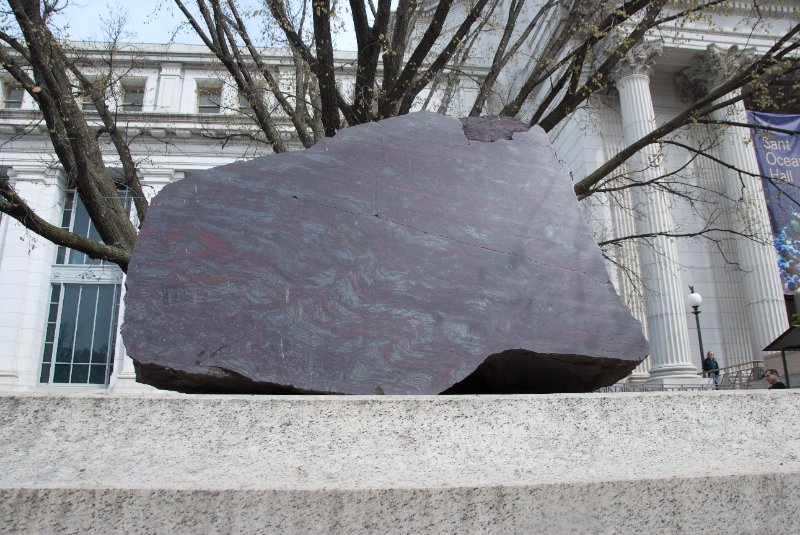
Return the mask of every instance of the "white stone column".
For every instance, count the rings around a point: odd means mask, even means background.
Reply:
[[[50,282],[52,266],[55,255],[55,246],[27,229],[9,216],[4,215],[1,229],[4,241],[0,261],[0,391],[23,391],[35,388],[38,382],[50,296]],[[40,164],[14,165],[8,172],[9,179],[17,192],[40,216],[51,223],[60,225],[62,195],[57,172],[52,172],[45,166]]]
[[[119,330],[124,320],[125,308],[125,282],[123,278],[120,299],[118,328],[116,340],[114,370],[109,380],[108,393],[119,394],[131,394],[143,392],[153,392],[158,390],[150,386],[136,382],[135,370],[132,360],[127,354],[121,334]],[[182,179],[185,173],[171,169],[144,169],[140,170],[143,189],[148,202],[152,200],[163,187],[171,182]],[[135,218],[135,213],[131,215]]]
[[[686,288],[681,279],[677,262],[678,255],[674,237],[656,236],[640,243],[639,252],[645,288],[646,313],[650,346],[650,382],[671,384],[701,381],[690,356],[685,298]],[[644,44],[636,46],[619,64],[614,74],[619,95],[624,141],[626,145],[637,141],[657,127],[649,86],[649,76],[654,56],[660,52],[659,47]],[[674,231],[674,224],[666,193],[655,186],[635,187],[633,193],[641,215],[636,222],[636,232],[644,234]],[[662,155],[657,145],[648,145],[629,161],[634,172],[633,179],[639,182],[647,182],[665,174]]]
[[[639,256],[635,241],[626,239],[615,248],[615,260],[619,265],[615,266],[616,286],[618,292],[630,309],[634,317],[641,322],[644,335],[649,341],[649,336],[643,288],[634,283],[636,274],[642,273]],[[619,106],[618,95],[610,94],[600,104],[600,123],[603,127],[604,160],[609,160],[623,149],[623,138],[618,110]],[[633,216],[635,209],[633,198],[630,189],[620,189],[610,198],[610,207],[614,238],[621,238],[636,235],[635,220]],[[627,378],[628,383],[643,383],[649,379],[650,359],[648,358],[639,364]],[[612,182],[612,187],[620,187],[624,185],[624,179],[620,178]],[[623,164],[622,169],[628,171],[627,164]]]
[[[732,265],[738,260],[738,250],[734,236],[718,230],[710,236],[719,242],[708,242],[706,248],[711,264],[708,268],[713,282],[713,297],[705,284],[695,288],[704,298],[702,322],[709,312],[720,315],[717,319],[723,331],[722,340],[718,340],[718,347],[705,347],[715,352],[717,359],[722,367],[746,362],[752,360],[749,328],[744,311],[744,300],[742,296],[741,272]],[[708,221],[713,218],[717,223],[713,226],[725,229],[733,228],[730,219],[731,207],[725,196],[725,179],[722,167],[709,159],[697,158],[694,172],[698,185],[707,193],[700,208]],[[695,138],[700,140],[699,149],[704,142],[704,133],[695,128]],[[711,312],[709,305],[712,299],[717,301],[716,312]],[[690,331],[694,330],[690,321]]]
[[[741,201],[737,204],[740,220],[747,222],[756,240],[738,240],[739,260],[743,268],[742,278],[745,301],[745,310],[750,329],[753,358],[760,358],[763,354],[762,349],[789,327],[775,250],[773,245],[770,222],[760,179],[747,174],[738,175],[729,170],[726,179],[726,187],[729,197],[741,194]],[[726,131],[726,138],[719,148],[721,159],[748,173],[760,174],[749,130],[741,127],[728,127]],[[747,122],[744,106],[741,101],[726,109],[714,112],[713,117],[743,123]]]
[[[736,211],[734,217],[755,239],[737,239],[737,259],[741,267],[741,285],[751,344],[751,359],[763,358],[763,348],[789,327],[767,208],[760,178],[751,175],[760,175],[750,130],[743,127],[720,125],[717,130],[719,138],[713,149],[714,156],[744,173],[720,166],[726,195],[734,204]],[[735,47],[726,50],[710,44],[705,54],[683,73],[684,85],[690,87],[695,96],[702,95],[728,78],[730,74],[738,70],[749,54]],[[712,112],[712,119],[725,122],[748,123],[743,102],[736,103]],[[725,101],[738,95],[738,91],[723,96],[719,101]]]

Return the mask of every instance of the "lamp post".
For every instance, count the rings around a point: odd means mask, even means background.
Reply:
[[[700,323],[699,318],[700,312],[699,308],[702,302],[702,296],[694,290],[693,286],[689,286],[690,293],[687,299],[688,304],[692,307],[693,311],[691,313],[695,315],[698,339],[699,341],[701,369],[703,368],[703,362],[705,355],[702,338]]]

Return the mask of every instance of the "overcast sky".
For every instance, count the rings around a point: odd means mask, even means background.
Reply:
[[[170,0],[121,0],[117,1],[101,0],[70,0],[69,5],[59,16],[57,26],[68,28],[65,37],[75,40],[105,40],[104,22],[110,19],[110,13],[115,10],[126,15],[127,19],[126,28],[130,35],[126,40],[142,43],[166,43],[186,19]],[[177,34],[174,42],[188,44],[203,44],[198,36],[190,29],[184,29]],[[355,40],[349,31],[338,39],[337,48],[341,50],[355,50]],[[187,5],[194,3],[188,0]]]

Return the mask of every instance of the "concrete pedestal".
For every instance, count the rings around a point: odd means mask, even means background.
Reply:
[[[751,533],[800,533],[800,391],[779,391],[448,397],[266,397],[232,396],[140,397],[11,395],[0,397],[0,531],[14,533]]]

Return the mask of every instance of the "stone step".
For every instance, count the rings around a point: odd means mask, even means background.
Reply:
[[[621,533],[800,533],[800,391],[778,391],[724,391],[522,396],[403,397],[387,396],[206,396],[140,397],[0,395],[0,532],[19,533]]]

